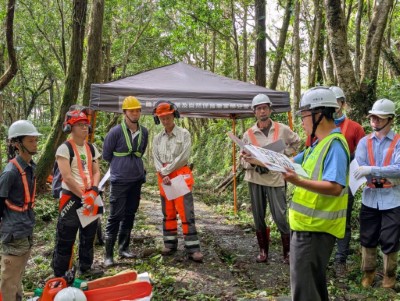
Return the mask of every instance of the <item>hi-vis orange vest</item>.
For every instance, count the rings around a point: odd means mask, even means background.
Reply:
[[[395,135],[388,149],[382,166],[386,166],[390,165],[391,159],[396,145],[400,138],[400,134],[395,134]],[[368,137],[367,142],[367,146],[369,165],[372,166],[376,166],[376,162],[374,157],[373,148],[372,134],[371,133]],[[382,184],[382,188],[389,188],[394,187],[392,183],[386,179],[385,178]],[[372,183],[367,183],[367,186],[371,188],[376,188],[376,186]]]
[[[21,176],[24,188],[24,194],[25,198],[24,200],[24,204],[22,207],[14,204],[9,200],[7,198],[5,201],[6,206],[10,209],[14,211],[23,212],[28,210],[34,207],[36,190],[36,179],[35,177],[34,184],[34,188],[32,196],[31,196],[27,179],[26,173],[22,168],[16,159],[16,158],[13,159],[9,161],[18,169],[18,170]]]
[[[255,136],[254,132],[251,127],[250,129],[247,130],[247,133],[249,137],[251,144],[253,144],[255,146],[260,146]],[[278,122],[274,122],[274,131],[273,142],[277,141],[279,137],[279,124]]]

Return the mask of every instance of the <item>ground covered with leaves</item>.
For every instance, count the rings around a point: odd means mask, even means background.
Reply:
[[[211,187],[195,193],[195,206],[196,222],[201,241],[202,251],[204,255],[204,263],[196,263],[187,259],[183,246],[182,234],[180,235],[178,252],[174,256],[164,257],[160,254],[162,247],[162,219],[161,208],[156,187],[147,184],[143,190],[143,196],[133,232],[131,245],[138,258],[133,260],[116,258],[116,265],[104,270],[105,277],[126,269],[135,269],[138,273],[149,272],[153,283],[153,300],[290,300],[289,266],[282,263],[280,237],[274,225],[272,229],[269,264],[261,264],[254,262],[258,251],[250,210],[246,204],[242,205],[237,215],[233,215],[231,202],[219,202],[218,198],[230,198],[229,194],[210,197],[213,193]],[[24,279],[25,291],[32,291],[37,287],[42,287],[44,283],[52,274],[50,263],[54,243],[57,205],[48,195],[39,196],[37,208],[38,224],[35,231],[36,243]],[[361,276],[359,268],[360,256],[357,240],[357,232],[355,231],[351,248],[354,252],[350,257],[346,278],[335,275],[333,263],[328,268],[328,284],[331,300],[400,300],[400,294],[393,290],[379,289],[379,281],[382,275],[377,275],[377,287],[363,290],[359,284]],[[95,264],[102,267],[104,246],[95,245]],[[103,229],[106,223],[103,217]]]

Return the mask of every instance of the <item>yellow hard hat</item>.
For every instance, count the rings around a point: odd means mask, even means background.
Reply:
[[[141,109],[141,104],[139,100],[135,97],[131,96],[129,96],[125,98],[122,104],[122,110],[139,109]]]

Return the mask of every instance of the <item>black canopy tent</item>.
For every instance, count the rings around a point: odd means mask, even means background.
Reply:
[[[177,63],[139,73],[135,75],[107,83],[91,85],[91,91],[90,108],[94,110],[122,113],[121,107],[124,98],[128,96],[136,96],[142,104],[142,114],[152,114],[155,103],[160,100],[169,100],[176,104],[182,116],[187,117],[216,118],[230,118],[233,122],[233,130],[235,134],[235,119],[254,116],[251,106],[252,97],[260,93],[268,95],[272,102],[274,111],[278,113],[288,112],[291,126],[290,104],[289,93],[269,89],[249,83],[224,77],[213,73],[178,61]],[[234,201],[236,213],[236,181],[234,181]],[[233,143],[233,162],[237,161],[234,154],[237,154]],[[236,167],[233,163],[234,180],[236,172]]]

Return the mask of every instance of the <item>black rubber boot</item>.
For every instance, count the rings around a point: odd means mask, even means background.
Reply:
[[[114,251],[114,245],[116,240],[117,239],[113,238],[106,237],[105,248],[105,255],[104,266],[107,267],[114,265],[114,261],[113,257]]]
[[[128,232],[122,232],[120,233],[118,238],[119,246],[119,256],[122,258],[133,258],[137,256],[133,253],[129,251],[130,235],[130,231]]]

